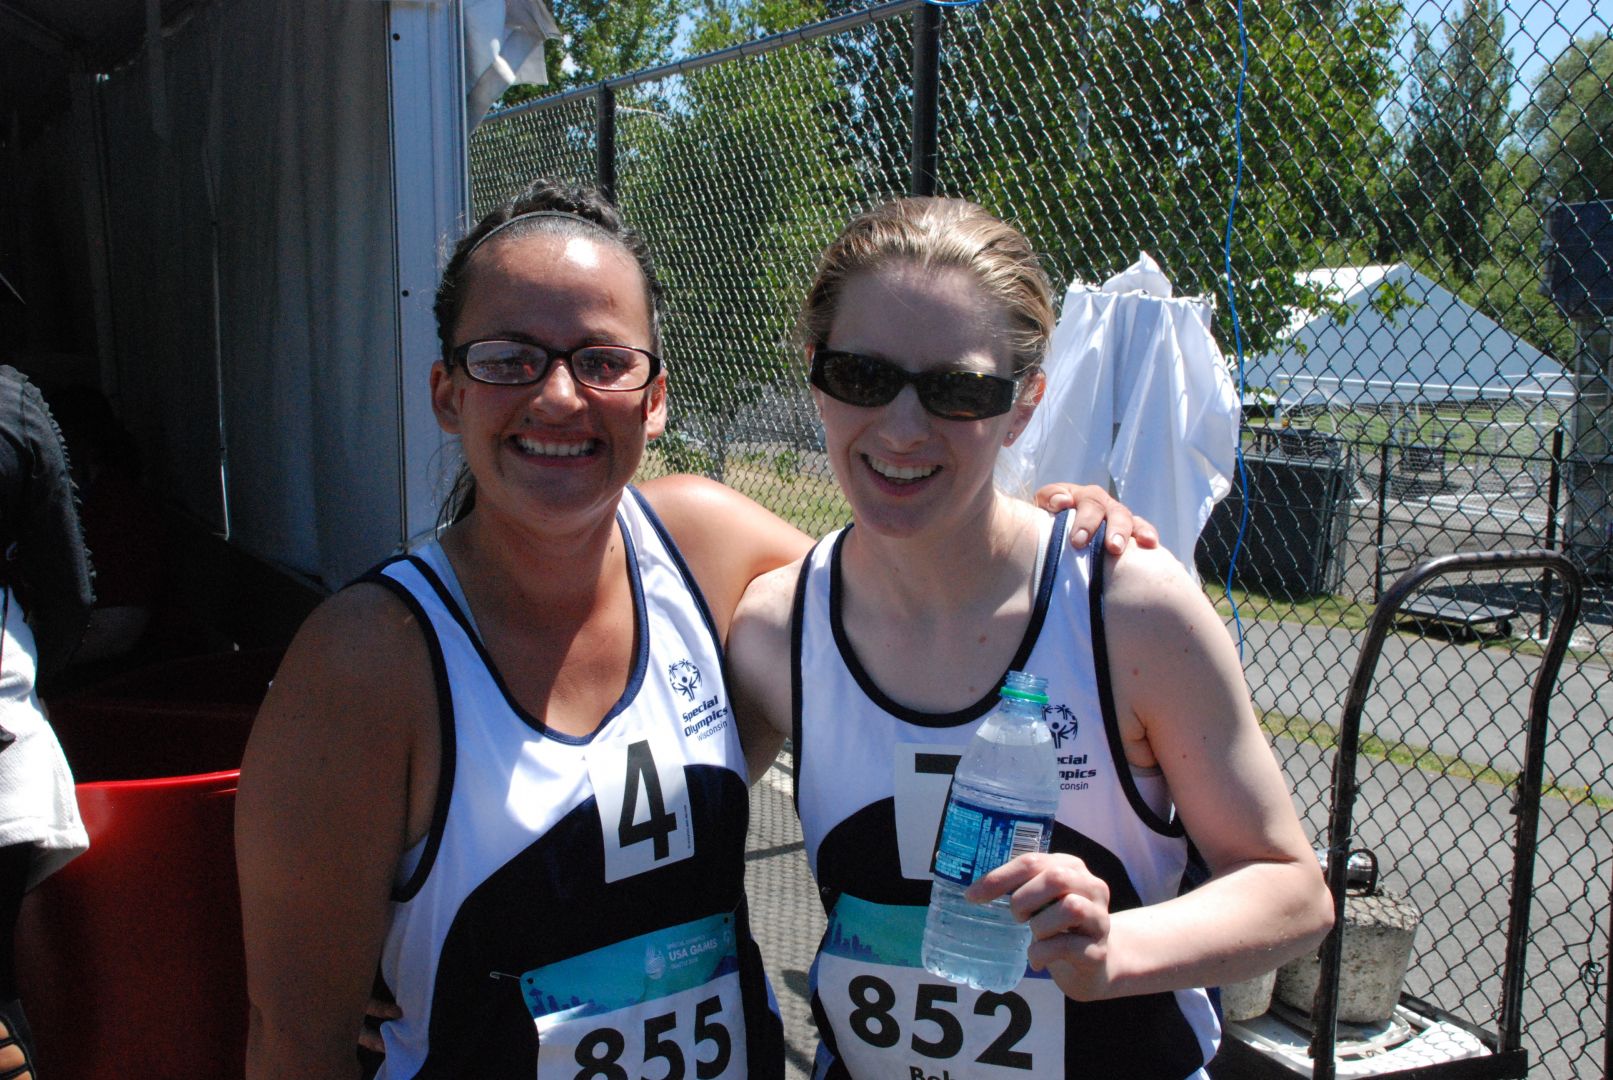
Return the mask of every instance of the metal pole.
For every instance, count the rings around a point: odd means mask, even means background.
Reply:
[[[1576,567],[1561,553],[1543,551],[1513,553],[1518,566],[1531,561],[1547,573],[1554,573],[1563,579],[1563,607],[1557,627],[1547,646],[1531,695],[1524,763],[1517,782],[1513,880],[1511,885],[1508,925],[1498,1019],[1498,1051],[1503,1054],[1518,1052],[1521,1046],[1522,1003],[1540,809],[1550,700],[1581,605],[1581,580]],[[1499,565],[1505,557],[1492,560]]]
[[[910,166],[910,194],[917,196],[936,195],[937,185],[938,108],[939,94],[939,57],[941,8],[927,2],[914,11],[912,72],[913,82],[912,144]]]
[[[1381,598],[1383,591],[1383,578],[1384,546],[1386,531],[1387,498],[1390,461],[1390,445],[1387,439],[1380,446],[1380,471],[1377,487],[1377,507],[1378,515],[1375,540],[1376,556],[1374,602]]]
[[[1560,475],[1563,451],[1564,431],[1560,424],[1553,431],[1548,482],[1548,499],[1543,547],[1548,550],[1555,550],[1557,519],[1557,507],[1560,490]],[[1543,570],[1541,577],[1542,610],[1538,637],[1545,639],[1549,630],[1550,609],[1552,590],[1552,573]]]
[[[1498,1055],[1519,1055],[1521,1039],[1521,1005],[1549,705],[1563,657],[1581,606],[1581,577],[1572,563],[1559,552],[1525,551],[1455,553],[1428,560],[1402,574],[1377,603],[1361,645],[1340,718],[1329,814],[1327,884],[1334,901],[1335,923],[1319,950],[1320,974],[1311,1012],[1314,1032],[1310,1045],[1313,1080],[1333,1080],[1337,1076],[1336,1029],[1344,927],[1346,866],[1352,836],[1354,803],[1360,787],[1356,777],[1362,717],[1384,641],[1403,602],[1433,578],[1448,574],[1541,568],[1563,578],[1564,598],[1562,615],[1547,646],[1531,692],[1526,752],[1515,803],[1518,815],[1513,849],[1514,859],[1506,949],[1498,1013]]]
[[[607,82],[598,84],[596,102],[596,179],[598,188],[610,201],[615,202],[616,175],[616,118],[615,89]]]

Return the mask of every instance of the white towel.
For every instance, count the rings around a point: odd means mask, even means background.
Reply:
[[[1231,490],[1240,416],[1237,389],[1210,330],[1212,303],[1206,298],[1173,298],[1171,282],[1146,252],[1135,264],[1097,288],[1075,281],[1068,289],[1046,362],[1048,390],[1023,436],[999,456],[997,477],[1004,489],[1022,495],[1056,479],[1101,484],[1159,529],[1162,543],[1188,567],[1193,565],[1193,548],[1215,502]]]

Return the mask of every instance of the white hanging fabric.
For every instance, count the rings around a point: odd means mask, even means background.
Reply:
[[[474,129],[508,87],[517,82],[547,84],[543,41],[561,36],[561,32],[544,0],[463,0],[467,101],[467,129]]]
[[[1215,502],[1231,491],[1240,414],[1237,389],[1210,331],[1211,302],[1204,298],[1172,298],[1172,283],[1145,252],[1135,264],[1097,288],[1077,281],[1068,288],[1046,361],[1047,392],[1023,435],[999,456],[997,480],[1008,491],[1025,494],[1055,479],[1104,484],[1133,511],[1158,527],[1162,543],[1188,567],[1193,565],[1193,548]]]

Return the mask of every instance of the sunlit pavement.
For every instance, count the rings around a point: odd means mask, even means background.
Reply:
[[[791,755],[787,748],[768,772],[752,788],[747,860],[747,885],[753,931],[761,949],[784,1022],[787,1045],[787,1076],[794,1080],[809,1077],[816,1036],[807,994],[807,972],[826,921],[807,867],[801,833],[792,802]]]

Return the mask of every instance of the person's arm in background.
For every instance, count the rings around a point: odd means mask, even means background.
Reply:
[[[94,599],[91,569],[80,526],[76,497],[59,431],[38,389],[7,367],[0,378],[0,426],[15,475],[7,478],[7,509],[10,520],[17,523],[14,533],[6,537],[4,580],[14,586],[25,608],[37,645],[42,683],[67,667],[84,634]]]

